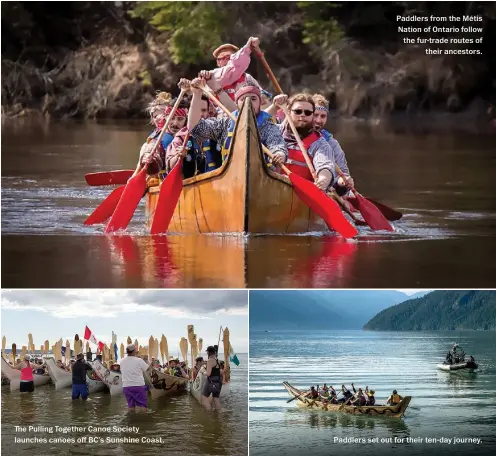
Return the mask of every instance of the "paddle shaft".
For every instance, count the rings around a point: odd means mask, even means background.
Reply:
[[[306,394],[307,394],[312,390],[308,390],[308,391],[301,393],[297,396],[294,397],[287,401],[287,403],[289,403],[301,397]]]
[[[278,93],[281,94],[283,93],[282,89],[279,84],[267,61],[266,60],[264,54],[259,48],[254,48],[256,49],[253,49],[255,53],[260,60],[266,71],[268,76],[275,88]]]

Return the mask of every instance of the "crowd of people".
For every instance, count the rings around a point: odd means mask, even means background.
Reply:
[[[356,389],[353,383],[351,384],[352,388],[352,392],[343,384],[338,392],[331,386],[328,387],[326,383],[321,387],[318,384],[317,387],[311,386],[309,391],[303,396],[316,400],[320,400],[325,403],[337,405],[370,406],[376,405],[375,391],[371,389],[369,391],[368,385],[364,390],[361,388]],[[385,403],[392,406],[399,404],[403,398],[397,392],[397,390],[394,390]],[[338,398],[339,394],[342,396]]]
[[[147,109],[155,128],[142,146],[134,175],[145,167],[148,174],[165,176],[179,161],[183,159],[183,177],[187,178],[219,168],[226,159],[229,153],[235,122],[205,96],[204,89],[209,91],[236,117],[245,99],[250,97],[261,140],[271,153],[271,157],[266,157],[269,168],[281,173],[280,165],[284,164],[293,172],[314,182],[297,140],[285,116],[283,109],[288,113],[307,151],[317,175],[315,183],[322,191],[334,190],[339,196],[353,197],[349,190],[354,184],[344,153],[339,143],[325,127],[329,110],[329,102],[322,94],[297,93],[291,96],[280,94],[276,96],[261,88],[260,84],[246,71],[250,63],[252,54],[260,52],[258,38],[251,37],[241,49],[231,44],[224,44],[212,52],[218,66],[213,70],[202,70],[194,80],[180,79],[178,86],[188,96],[181,100],[175,99],[168,93],[160,92]],[[159,144],[155,144],[176,103],[179,103]]]

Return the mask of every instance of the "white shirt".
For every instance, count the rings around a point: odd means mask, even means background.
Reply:
[[[135,356],[126,356],[120,363],[120,368],[122,376],[123,387],[140,386],[144,386],[145,384],[143,374],[148,370],[149,366],[144,360]]]

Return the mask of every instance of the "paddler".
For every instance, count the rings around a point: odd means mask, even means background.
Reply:
[[[38,366],[30,362],[30,355],[25,354],[22,361],[17,364],[17,365],[12,367],[13,369],[20,370],[20,393],[29,392],[34,392],[34,383],[33,370],[38,368]]]
[[[162,136],[160,144],[155,148],[156,142],[176,100],[173,100],[170,94],[166,92],[160,92],[152,102],[148,105],[148,111],[151,117],[151,121],[155,128],[150,134],[141,148],[140,152],[139,161],[133,176],[137,174],[143,167],[147,166],[147,174],[151,175],[160,173],[165,167],[165,151],[176,133],[183,128],[186,123],[188,108],[188,103],[183,99],[179,106],[169,124],[167,132]]]
[[[389,397],[386,402],[386,404],[391,404],[391,406],[393,406],[399,404],[403,398],[397,392],[397,390],[393,390],[392,394]]]
[[[261,90],[260,84],[250,74],[246,73],[251,60],[251,54],[254,49],[260,51],[259,46],[259,39],[255,37],[250,37],[246,44],[240,50],[237,46],[228,43],[220,46],[213,51],[213,55],[216,60],[218,68],[209,71],[205,70],[201,71],[198,76],[206,80],[208,85],[218,95],[223,89],[234,102],[236,92],[240,87],[248,85],[257,87]]]
[[[136,356],[136,348],[134,344],[131,344],[126,347],[127,356],[121,360],[120,365],[122,376],[123,392],[126,398],[129,410],[137,412],[143,412],[147,411],[147,389],[144,378],[144,374],[149,368],[148,364],[142,359]]]
[[[235,122],[228,118],[214,118],[202,119],[200,107],[202,91],[197,87],[203,82],[197,79],[192,81],[191,88],[193,96],[188,117],[188,128],[199,143],[212,139],[223,145],[222,152],[224,161],[228,154],[234,130]],[[256,117],[262,143],[275,155],[272,161],[274,165],[278,165],[286,161],[287,149],[284,140],[277,126],[270,119],[270,114],[260,110],[261,100],[260,89],[256,86],[244,86],[237,90],[235,97],[238,108],[240,108],[246,97],[250,97]],[[176,135],[176,137],[167,150],[167,166],[171,169],[177,162],[181,156],[182,145],[183,141],[180,135]],[[234,111],[233,115],[238,116],[238,111]]]
[[[293,96],[288,100],[288,96],[284,94],[279,95],[274,98],[274,104],[279,107],[285,106],[287,104],[290,116],[311,160],[317,176],[316,186],[322,190],[326,191],[333,182],[335,173],[333,156],[331,148],[328,142],[324,139],[320,133],[314,130],[313,125],[313,119],[315,111],[315,104],[311,95],[300,93]],[[287,121],[277,126],[280,128],[288,150],[288,158],[286,165],[290,170],[296,174],[309,180],[313,181],[312,175],[307,165],[303,154],[292,131]]]
[[[334,162],[339,166],[345,177],[344,179],[340,176],[338,177],[334,186],[337,193],[341,196],[345,195],[354,185],[354,181],[351,176],[345,155],[339,143],[328,130],[324,128],[327,122],[329,109],[329,103],[321,94],[314,94],[312,97],[315,104],[315,111],[313,121],[313,127],[315,131],[320,133],[329,143],[332,150]]]
[[[82,400],[86,401],[89,395],[86,379],[88,371],[92,371],[93,367],[84,360],[84,353],[79,353],[75,362],[72,367],[72,400],[77,400],[81,396]]]
[[[375,405],[375,391],[373,390],[369,390],[367,394],[368,396],[366,404],[367,406],[371,406]]]

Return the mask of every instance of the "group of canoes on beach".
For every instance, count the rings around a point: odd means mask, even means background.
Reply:
[[[325,403],[336,404],[346,404],[360,406],[372,406],[376,405],[375,392],[374,390],[369,390],[368,385],[364,390],[361,388],[356,389],[353,383],[351,384],[353,393],[342,384],[341,391],[337,392],[332,386],[327,387],[326,383],[320,388],[319,384],[317,387],[311,386],[309,392],[304,395],[312,399],[317,399],[321,400]],[[394,390],[385,403],[393,406],[399,404],[403,398],[398,394],[396,390]],[[342,394],[341,398],[337,398],[340,393]]]
[[[344,153],[338,142],[324,127],[327,121],[329,102],[320,94],[297,93],[289,98],[284,94],[275,96],[262,89],[257,81],[246,72],[250,63],[252,52],[260,52],[258,38],[252,38],[240,49],[231,44],[224,44],[212,52],[219,68],[209,71],[201,71],[193,81],[181,78],[179,85],[182,94],[174,100],[170,94],[162,92],[147,107],[155,128],[141,148],[139,159],[134,176],[145,166],[149,175],[165,175],[183,158],[183,177],[186,178],[214,170],[221,166],[228,155],[235,123],[204,94],[204,90],[210,91],[236,117],[245,99],[250,98],[256,118],[262,144],[266,146],[273,157],[266,157],[270,169],[279,170],[280,164],[285,164],[290,171],[314,182],[312,174],[304,158],[298,142],[288,123],[284,121],[284,111],[288,113],[312,161],[316,174],[315,184],[322,190],[334,189],[339,195],[354,196],[348,190],[354,185]],[[166,119],[173,114],[159,144],[156,144]],[[187,99],[182,95],[186,93],[192,96]]]

